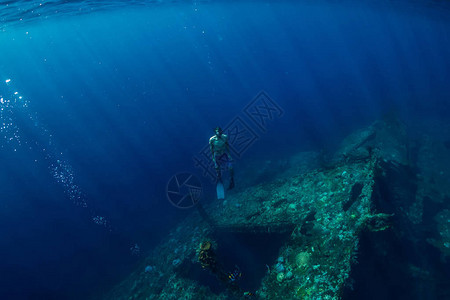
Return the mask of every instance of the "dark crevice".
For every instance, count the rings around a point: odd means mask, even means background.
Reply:
[[[315,211],[311,211],[307,216],[304,222],[301,227],[300,232],[303,236],[309,237],[313,236],[314,221],[316,220],[315,216],[316,212]]]
[[[409,167],[385,163],[377,176],[372,199],[377,212],[393,213],[391,229],[380,232],[365,232],[361,234],[358,260],[359,264],[353,265],[348,287],[344,290],[343,299],[347,300],[360,299],[445,299],[450,293],[449,287],[444,281],[450,274],[450,265],[441,259],[440,251],[428,243],[427,239],[436,234],[436,225],[433,219],[436,214],[443,209],[443,205],[425,198],[422,222],[419,226],[410,222],[404,208],[410,206],[415,200],[417,187],[415,174]]]
[[[349,199],[348,200],[343,206],[343,210],[346,211],[351,207],[354,202],[358,199],[361,194],[363,188],[363,184],[356,182],[352,187]]]
[[[267,271],[266,265],[272,264],[278,256],[279,250],[289,237],[289,234],[247,233],[230,233],[218,232],[213,236],[214,252],[216,256],[218,265],[221,273],[228,273],[233,271],[238,267],[242,275],[235,283],[242,290],[255,292],[260,286],[261,282]],[[201,265],[195,259],[191,260],[186,260],[176,270],[180,276],[196,281],[201,285],[207,287],[215,294],[225,293],[229,287],[229,283],[222,280],[217,276],[206,269],[202,269]]]

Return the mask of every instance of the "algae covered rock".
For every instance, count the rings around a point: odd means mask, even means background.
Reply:
[[[310,256],[312,256],[307,252],[301,252],[297,254],[295,258],[295,263],[298,268],[304,268],[308,266],[310,260]]]
[[[283,273],[278,273],[276,277],[278,282],[280,282],[280,283],[284,281],[285,277],[285,274]]]

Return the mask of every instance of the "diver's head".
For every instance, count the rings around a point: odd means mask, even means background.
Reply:
[[[215,134],[219,136],[222,135],[223,131],[221,128],[221,126],[220,128],[219,126],[214,129]]]

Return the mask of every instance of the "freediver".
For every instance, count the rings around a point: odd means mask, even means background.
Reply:
[[[228,139],[227,135],[223,134],[221,127],[217,127],[214,129],[215,135],[209,139],[209,143],[213,161],[216,172],[218,182],[222,182],[222,176],[221,169],[223,165],[229,171],[230,175],[230,180],[228,188],[229,190],[235,187],[234,179],[233,160],[230,154]]]

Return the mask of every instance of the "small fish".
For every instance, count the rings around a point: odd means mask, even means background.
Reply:
[[[241,278],[242,274],[238,266],[235,266],[235,268],[233,272],[229,273],[228,277],[231,282],[233,282]]]

